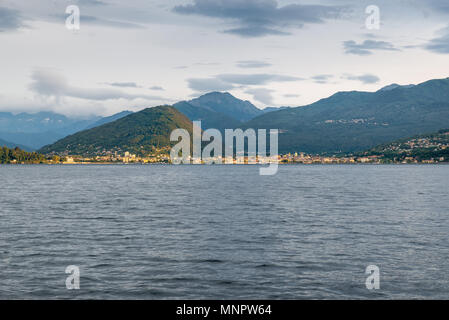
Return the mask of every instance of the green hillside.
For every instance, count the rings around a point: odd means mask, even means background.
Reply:
[[[399,139],[430,132],[434,132],[449,126],[449,79],[433,80],[414,86],[397,87],[390,90],[380,90],[376,92],[341,92],[310,105],[278,111],[260,116],[244,124],[244,128],[280,129],[279,146],[280,152],[333,153],[363,151],[378,145]]]
[[[170,135],[173,130],[177,128],[184,128],[192,133],[192,123],[187,117],[172,107],[168,106],[158,106],[160,107],[149,108],[129,115],[113,122],[88,130],[82,131],[58,141],[51,145],[43,147],[39,152],[45,154],[55,153],[60,154],[82,155],[89,156],[101,154],[108,151],[115,152],[123,152],[127,151],[141,155],[152,152],[156,149],[160,149],[170,147],[173,143],[170,142]]]
[[[366,152],[360,153],[360,155],[367,156],[379,156],[387,162],[400,162],[404,161],[413,162],[431,161],[438,162],[449,162],[449,129],[445,129],[432,134],[423,135],[419,135],[412,138],[403,139],[390,143],[378,146]]]
[[[8,148],[4,146],[0,148],[0,164],[21,163],[36,164],[45,162],[46,160],[44,156],[40,154],[35,153],[31,153],[24,151],[17,147],[13,149]]]

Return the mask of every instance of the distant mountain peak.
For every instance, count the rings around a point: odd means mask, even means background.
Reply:
[[[394,83],[380,89],[378,92],[387,91],[393,90],[399,88],[410,88],[416,86],[412,84],[408,85],[401,85]]]
[[[263,113],[263,111],[259,109],[250,102],[248,101],[239,99],[228,92],[221,92],[215,91],[204,94],[197,98],[191,100],[178,103],[174,105],[180,111],[188,115],[192,121],[204,119],[205,111],[209,112],[208,116],[210,116],[218,120],[221,116],[228,124],[230,119],[239,123],[250,120]],[[216,120],[212,123],[216,124]]]

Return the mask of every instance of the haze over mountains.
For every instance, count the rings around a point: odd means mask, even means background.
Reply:
[[[112,116],[103,118],[97,116],[82,120],[69,118],[63,115],[51,112],[41,112],[33,114],[25,113],[14,114],[7,112],[0,112],[0,139],[8,141],[11,146],[14,145],[20,146],[26,150],[33,150],[41,148],[42,146],[50,144],[68,135],[113,121],[130,114],[128,110]]]
[[[195,99],[174,104],[173,107],[192,121],[201,120],[203,129],[214,128],[222,130],[229,128],[279,129],[279,151],[283,153],[292,152],[325,153],[354,152],[364,150],[399,139],[434,132],[449,127],[449,78],[436,80],[431,80],[418,85],[402,86],[395,84],[383,88],[375,92],[340,92],[307,106],[291,108],[291,107],[259,109],[249,102],[238,99],[228,93],[212,92]],[[0,138],[17,143],[17,137],[34,130],[40,126],[40,132],[31,134],[36,138],[34,147],[43,141],[40,136],[52,132],[53,138],[58,134],[62,137],[72,133],[76,142],[80,136],[83,145],[78,150],[91,150],[89,146],[112,147],[111,141],[101,140],[106,137],[102,131],[107,128],[108,135],[115,131],[124,137],[132,137],[137,132],[131,127],[127,128],[121,120],[129,118],[134,119],[142,118],[141,125],[153,126],[148,116],[140,112],[132,114],[128,110],[118,114],[107,118],[77,121],[61,116],[50,117],[48,113],[37,114],[41,124],[37,125],[35,120],[28,126],[25,116],[16,115],[17,131],[19,127],[23,132],[14,132],[16,140],[8,139],[5,128],[12,130],[11,125],[5,126],[4,113],[0,113]],[[64,139],[53,146],[48,146],[40,151],[48,152],[73,149],[62,146],[69,141]],[[147,149],[150,139],[142,132],[133,145]],[[96,127],[96,134],[85,135],[85,131],[75,132]],[[169,111],[165,116],[175,123],[179,123],[170,117],[180,117]],[[27,145],[23,138],[20,143]]]

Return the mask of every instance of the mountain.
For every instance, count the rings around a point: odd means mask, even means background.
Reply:
[[[55,132],[39,132],[33,133],[11,132],[0,132],[0,137],[8,141],[13,141],[14,144],[17,144],[29,146],[26,150],[31,151],[36,150],[43,146],[55,142],[67,135]]]
[[[76,119],[67,117],[63,115],[51,112],[41,112],[33,114],[25,113],[20,113],[16,115],[6,112],[0,112],[0,138],[13,143],[28,146],[28,150],[35,150],[64,138],[66,136],[86,129],[95,127],[110,122],[114,121],[131,113],[130,111],[124,111],[117,114],[107,117],[102,118],[97,116],[90,117],[86,119]]]
[[[102,118],[97,121],[93,123],[92,123],[85,128],[85,130],[93,128],[112,122],[122,118],[129,115],[133,113],[132,111],[122,111],[122,112],[114,114],[114,115],[107,117]]]
[[[171,106],[160,106],[158,107],[150,108],[131,114],[113,122],[108,123],[98,127],[76,133],[61,140],[51,145],[43,147],[39,152],[46,154],[52,153],[82,155],[95,155],[102,154],[108,151],[115,152],[113,151],[123,152],[127,151],[139,154],[144,154],[155,149],[167,148],[176,143],[170,142],[170,135],[173,130],[177,128],[186,128],[191,134],[192,130],[192,122],[184,115]]]
[[[100,117],[93,117],[83,120],[69,118],[63,115],[51,112],[40,112],[32,114],[28,113],[20,113],[15,115],[8,112],[0,112],[0,131],[5,132],[18,132],[25,133],[48,132],[58,132],[62,133],[80,130],[84,128],[93,121],[97,121]]]
[[[191,121],[202,120],[202,128],[214,128],[218,129],[233,128],[244,122],[254,118],[259,115],[263,114],[263,112],[248,101],[244,101],[236,98],[229,93],[211,92],[192,100],[179,102],[173,105],[177,110],[185,114]]]
[[[7,112],[0,112],[0,138],[14,143],[28,146],[32,149],[37,149],[47,144],[52,143],[65,136],[81,130],[93,122],[98,121],[101,117],[93,117],[86,119],[75,119],[69,118],[63,115],[51,112],[41,112],[33,114],[27,113],[20,113],[15,115]]]
[[[307,106],[287,109],[262,115],[244,124],[242,128],[280,129],[279,146],[280,152],[334,153],[345,152],[352,152],[366,150],[377,145],[403,138],[435,131],[448,127],[449,111],[449,78],[445,79],[433,80],[414,86],[399,87],[375,92],[339,92],[330,97]]]
[[[380,89],[379,91],[387,91],[395,89],[400,87],[405,88],[410,88],[415,86],[413,85],[401,85],[403,86],[396,84],[393,84],[386,86]]]
[[[284,106],[282,107],[267,107],[262,110],[263,113],[268,113],[282,110],[289,109],[292,107]]]
[[[190,120],[195,121],[202,121],[202,129],[214,128],[223,131],[224,129],[237,127],[241,125],[241,122],[236,119],[215,111],[191,105],[190,103],[183,101],[184,102],[179,102],[173,105],[177,110],[187,116]]]
[[[18,147],[23,150],[27,151],[31,150],[31,148],[26,146],[21,145],[9,142],[2,139],[0,139],[0,147],[6,147],[10,149],[14,149],[14,148]]]

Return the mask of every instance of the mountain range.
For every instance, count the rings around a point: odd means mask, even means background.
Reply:
[[[259,109],[249,102],[238,99],[228,93],[212,92],[195,99],[174,104],[172,109],[161,109],[165,118],[178,125],[181,112],[189,121],[202,120],[202,129],[215,128],[222,130],[239,128],[246,129],[279,129],[279,149],[280,153],[297,152],[333,154],[363,151],[395,140],[433,132],[449,127],[449,78],[428,81],[420,84],[403,86],[395,84],[383,88],[375,92],[362,92],[356,91],[340,92],[307,106]],[[150,144],[159,141],[159,147],[170,145],[168,137],[162,138],[168,131],[168,127],[157,127],[161,132],[154,132],[152,118],[145,112],[130,113],[126,111],[116,115],[82,124],[76,122],[61,127],[72,135],[42,149],[41,152],[58,152],[62,150],[85,151],[91,152],[104,148],[124,148],[129,147],[135,150],[149,150]],[[129,119],[139,122],[139,131],[125,125]],[[1,139],[18,142],[0,134]],[[76,133],[77,126],[86,129]],[[115,137],[119,140],[110,140],[111,136]],[[144,130],[145,125],[152,130]],[[152,134],[156,139],[146,136]],[[184,118],[182,125],[187,126]],[[173,107],[178,113],[173,113]],[[130,140],[125,143],[121,140]]]
[[[415,86],[398,86],[387,90],[383,89],[376,92],[339,92],[330,97],[307,106],[282,110],[259,116],[244,124],[243,128],[276,128],[280,129],[279,148],[283,153],[300,151],[310,153],[344,153],[365,150],[381,144],[416,135],[434,132],[449,126],[449,78],[437,80],[431,80]]]
[[[6,147],[10,149],[13,149],[17,147],[25,151],[29,149],[29,147],[14,143],[9,142],[2,139],[0,139],[0,148],[2,147]]]
[[[0,139],[8,141],[10,145],[20,146],[29,151],[38,149],[46,145],[53,143],[66,136],[80,131],[98,126],[110,122],[114,121],[131,113],[130,111],[124,111],[112,116],[103,118],[96,116],[85,119],[75,119],[69,118],[63,115],[52,112],[41,112],[33,114],[27,113],[20,113],[15,115],[8,112],[0,112]]]

